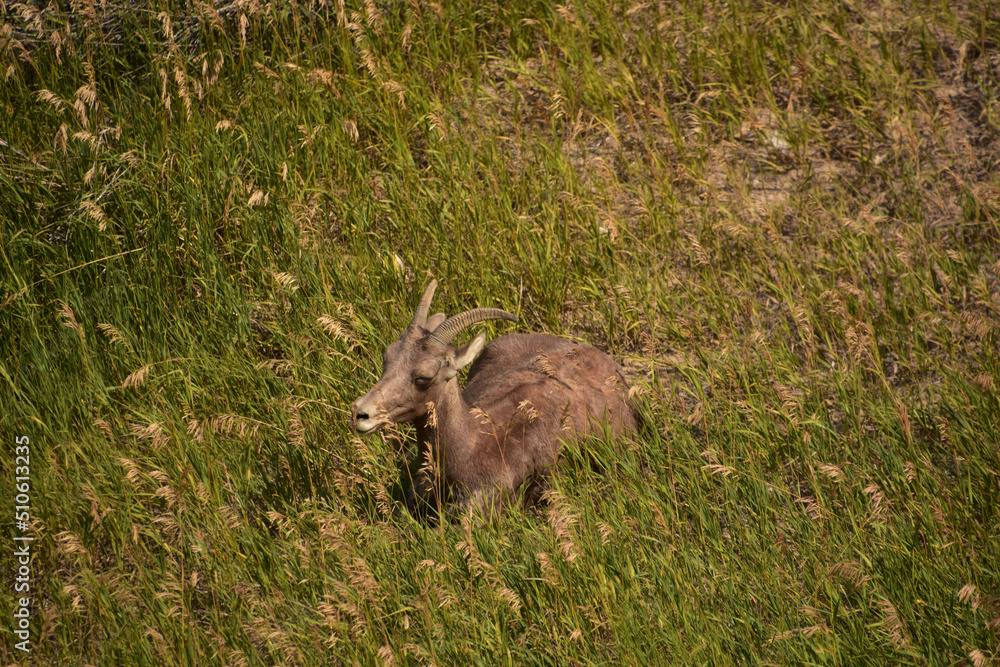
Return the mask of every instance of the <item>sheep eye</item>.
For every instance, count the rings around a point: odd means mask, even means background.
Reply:
[[[421,387],[425,387],[429,385],[434,378],[428,377],[418,376],[414,376],[413,380],[415,384]]]

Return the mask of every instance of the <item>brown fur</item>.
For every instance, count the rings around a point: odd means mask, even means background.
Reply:
[[[458,349],[428,341],[429,330],[412,324],[385,352],[383,376],[371,391],[352,405],[352,423],[360,433],[369,433],[386,423],[414,422],[422,459],[428,452],[443,474],[443,481],[459,498],[462,506],[475,505],[485,510],[496,509],[527,480],[535,478],[555,462],[561,441],[572,441],[589,432],[603,420],[613,434],[634,433],[638,428],[637,418],[627,400],[627,387],[620,366],[604,353],[586,344],[545,334],[510,334],[491,341],[470,369],[466,387],[462,392],[455,373],[478,352],[483,336]]]

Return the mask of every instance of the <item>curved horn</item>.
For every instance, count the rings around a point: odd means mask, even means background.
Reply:
[[[494,319],[502,319],[517,322],[517,317],[503,310],[495,308],[478,308],[455,315],[443,322],[431,333],[428,340],[435,343],[446,345],[462,330],[475,323],[482,321]]]
[[[437,285],[437,280],[431,280],[426,289],[419,303],[414,315],[411,326],[423,326],[426,321],[431,301]]]

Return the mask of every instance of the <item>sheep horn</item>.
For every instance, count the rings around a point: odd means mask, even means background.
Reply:
[[[437,280],[432,280],[428,285],[424,293],[414,314],[411,326],[418,326],[422,327],[425,323],[427,318],[431,301],[437,285]]]
[[[502,319],[517,322],[517,317],[503,310],[495,308],[477,308],[456,315],[444,321],[431,333],[428,340],[437,344],[446,345],[462,330],[475,323],[482,321],[494,319]]]

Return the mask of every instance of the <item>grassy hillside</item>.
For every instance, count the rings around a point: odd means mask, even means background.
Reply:
[[[871,664],[987,665],[1000,663],[1000,14],[995,2],[824,0],[649,3],[429,2],[159,2],[144,8],[93,0],[0,8],[0,419],[5,572],[16,572],[13,536],[31,534],[31,654],[16,649],[13,574],[0,598],[0,660],[27,665]],[[408,429],[361,441],[346,428],[346,407],[378,377],[382,350],[407,323],[428,279],[440,280],[436,305],[448,311],[495,305],[519,314],[521,324],[479,324],[488,332],[546,331],[585,339],[623,361],[650,429],[634,442],[591,440],[561,458],[547,504],[485,525],[426,526],[403,510]],[[31,530],[14,527],[15,438],[30,438]]]

